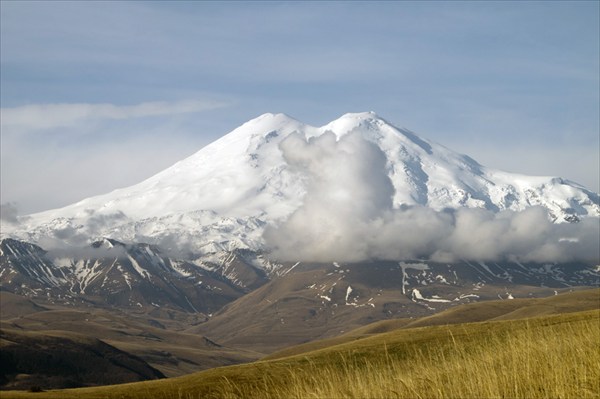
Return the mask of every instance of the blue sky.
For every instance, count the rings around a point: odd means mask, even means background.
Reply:
[[[14,202],[22,214],[57,207],[138,182],[189,155],[248,120],[266,112],[284,112],[304,122],[320,126],[348,112],[373,110],[389,121],[474,158],[486,166],[527,174],[558,175],[599,191],[600,114],[599,2],[114,2],[45,2],[1,1],[1,203]]]

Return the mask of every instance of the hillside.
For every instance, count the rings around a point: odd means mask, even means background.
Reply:
[[[0,325],[2,331],[26,332],[41,336],[50,334],[56,337],[64,336],[66,340],[73,334],[90,339],[101,340],[105,343],[137,357],[169,377],[177,376],[215,367],[252,361],[258,359],[261,355],[257,353],[237,349],[221,345],[197,334],[187,334],[181,330],[195,321],[191,315],[189,320],[177,320],[146,315],[142,312],[138,314],[112,311],[90,307],[69,307],[54,305],[40,306],[27,298],[0,291],[0,309],[2,318]],[[59,353],[54,354],[59,357]]]
[[[505,299],[510,309],[512,301],[549,296],[574,289],[585,289],[584,285],[597,286],[598,274],[591,267],[581,268],[574,264],[543,267],[510,263],[476,263],[438,264],[430,262],[372,262],[370,263],[298,264],[293,270],[232,302],[216,313],[206,322],[190,328],[187,332],[201,334],[227,345],[269,353],[293,345],[336,336],[376,321],[403,318],[423,318],[451,308],[461,309],[460,304],[482,302],[499,299]],[[464,319],[463,321],[478,321],[486,319]]]
[[[0,389],[23,389],[43,386],[47,388],[66,388],[113,384],[135,381],[164,378],[163,374],[149,365],[141,359],[131,355],[101,341],[90,337],[65,331],[47,331],[43,333],[18,330],[2,329],[0,333]]]
[[[516,299],[508,301],[492,301],[468,304],[448,309],[430,316],[418,318],[403,318],[380,321],[368,324],[336,337],[311,342],[301,345],[293,346],[268,355],[264,359],[275,359],[304,353],[341,344],[376,335],[401,329],[409,329],[421,327],[504,320],[513,320],[544,316],[561,314],[600,309],[600,289],[593,289],[566,293],[544,298]]]
[[[46,392],[43,397],[52,398],[154,397],[158,398],[195,397],[220,398],[251,397],[333,397],[341,392],[348,397],[414,397],[416,391],[423,397],[596,397],[600,392],[598,363],[600,359],[597,343],[600,339],[600,310],[592,310],[540,316],[514,320],[501,320],[395,329],[387,332],[371,334],[368,329],[366,337],[294,356],[211,370],[167,380],[96,388]],[[596,303],[598,290],[561,295],[565,309],[575,310],[579,303],[585,307]],[[559,302],[541,303],[536,299],[530,305],[518,307],[534,314],[541,306],[559,311]],[[27,397],[33,394],[10,392],[5,399]],[[477,305],[496,306],[497,301]],[[477,312],[485,313],[485,309],[478,307]]]

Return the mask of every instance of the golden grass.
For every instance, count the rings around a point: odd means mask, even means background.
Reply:
[[[311,362],[300,368],[290,368],[285,379],[266,376],[250,384],[239,384],[226,380],[221,391],[222,398],[242,398],[246,397],[265,398],[597,398],[600,394],[600,338],[599,311],[587,312],[588,317],[541,324],[539,320],[526,321],[515,330],[495,329],[493,323],[487,333],[471,335],[468,328],[446,330],[447,337],[424,345],[405,345],[401,347],[389,347],[384,343],[380,351],[369,356],[360,351],[337,352],[326,364]]]
[[[2,398],[22,397],[53,398],[203,398],[504,398],[600,398],[600,310],[589,311],[517,320],[426,327],[393,331],[300,355],[243,365],[209,370],[187,376],[159,381],[32,394],[2,392]]]

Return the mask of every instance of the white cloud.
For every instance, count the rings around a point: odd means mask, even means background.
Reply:
[[[67,103],[55,104],[34,104],[17,107],[1,109],[1,124],[3,129],[13,127],[29,129],[51,129],[51,128],[72,126],[88,120],[119,120],[200,112],[228,106],[226,102],[207,100],[187,100],[175,102],[148,102],[127,106],[122,106],[110,104]]]
[[[386,156],[380,149],[357,134],[348,134],[337,141],[332,133],[307,140],[298,133],[281,142],[280,147],[288,164],[307,175],[307,192],[302,206],[280,225],[267,227],[264,238],[275,259],[294,261],[360,261],[369,259],[392,260],[424,258],[444,262],[450,262],[462,259],[477,260],[498,260],[505,259],[542,262],[580,260],[597,262],[600,225],[598,218],[587,218],[576,224],[553,224],[544,208],[532,207],[520,212],[507,211],[496,213],[482,209],[461,209],[438,211],[424,207],[408,207],[397,209],[392,208],[393,187],[386,170]]]

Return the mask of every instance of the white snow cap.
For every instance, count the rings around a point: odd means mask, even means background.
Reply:
[[[82,243],[100,236],[121,240],[155,243],[201,253],[230,248],[271,249],[283,259],[294,247],[298,254],[317,260],[429,257],[440,259],[471,258],[488,254],[489,258],[509,256],[537,259],[561,257],[569,260],[577,251],[589,257],[589,238],[597,239],[597,218],[600,214],[599,195],[579,185],[556,177],[531,177],[486,168],[474,160],[421,137],[406,129],[396,127],[372,112],[347,114],[321,127],[310,126],[284,114],[265,114],[249,121],[191,156],[138,184],[84,200],[69,206],[24,217],[3,226],[2,235],[25,239],[39,244]],[[566,221],[581,221],[576,224],[561,224]]]

